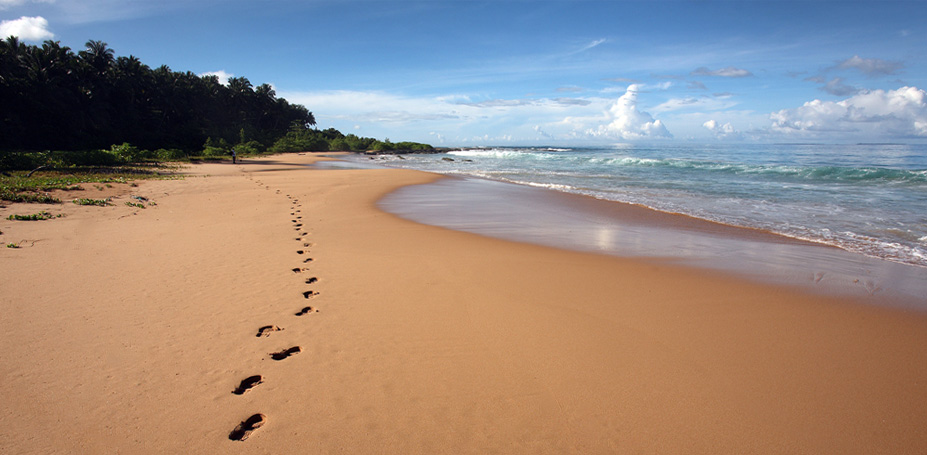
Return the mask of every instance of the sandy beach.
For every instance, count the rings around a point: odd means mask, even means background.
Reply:
[[[435,181],[438,175],[399,169],[315,169],[304,166],[320,158],[312,155],[283,155],[232,163],[188,165],[184,180],[140,181],[137,187],[115,186],[112,207],[10,205],[0,208],[0,242],[19,242],[22,249],[0,248],[0,453],[32,454],[65,453],[444,453],[851,454],[912,454],[927,452],[927,313],[741,280],[720,273],[637,259],[626,259],[493,239],[407,221],[376,208],[378,199],[396,188]],[[45,222],[8,221],[7,216],[43,210],[64,216]],[[142,210],[124,205],[133,194],[155,203]],[[236,427],[249,420],[254,429]]]

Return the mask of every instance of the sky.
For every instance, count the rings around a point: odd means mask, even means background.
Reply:
[[[440,146],[497,145],[592,145],[622,143],[704,143],[726,141],[845,143],[870,142],[925,143],[927,134],[927,1],[742,1],[444,0],[416,1],[249,0],[0,0],[0,36],[14,35],[33,45],[52,39],[78,52],[88,40],[105,41],[117,56],[135,55],[152,68],[167,64],[172,70],[248,78],[254,85],[271,84],[279,96],[308,107],[320,127],[381,139],[421,141]]]

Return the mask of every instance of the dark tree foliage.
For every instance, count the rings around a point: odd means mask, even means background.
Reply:
[[[315,118],[306,108],[276,97],[274,90],[266,84],[255,87],[245,78],[233,78],[223,86],[215,76],[200,77],[190,72],[176,72],[165,66],[152,69],[133,56],[119,57],[101,41],[88,41],[85,49],[77,53],[55,41],[46,41],[41,47],[22,43],[15,36],[0,41],[0,150],[91,150],[128,142],[142,149],[178,149],[186,151],[200,151],[209,138],[233,144],[248,141],[268,147],[286,134],[294,124],[304,130],[315,124]]]

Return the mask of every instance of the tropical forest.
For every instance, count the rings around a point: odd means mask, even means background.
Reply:
[[[307,108],[278,97],[270,84],[254,85],[245,77],[231,77],[224,85],[216,76],[177,71],[163,65],[153,69],[134,56],[119,56],[103,42],[90,40],[77,52],[55,41],[45,41],[41,46],[25,44],[13,36],[0,41],[0,170],[25,169],[48,164],[99,165],[150,160],[180,160],[192,158],[228,158],[233,148],[238,155],[308,151],[429,150],[429,145],[410,142],[395,143],[343,134],[335,129],[317,130],[314,116]]]

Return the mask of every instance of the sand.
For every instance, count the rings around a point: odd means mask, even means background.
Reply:
[[[868,453],[925,453],[927,447],[927,317],[925,313],[739,280],[720,273],[510,242],[413,223],[376,209],[376,200],[398,186],[434,181],[438,176],[406,170],[313,170],[302,165],[318,158],[306,154],[191,166],[185,180],[140,182],[138,187],[118,187],[112,207],[9,205],[0,209],[0,242],[19,242],[24,248],[0,250],[0,453],[590,453]],[[6,221],[10,213],[32,213],[43,209],[66,216],[42,222]],[[145,196],[156,204],[143,209],[124,206],[130,195]],[[232,431],[258,413],[253,431]]]

